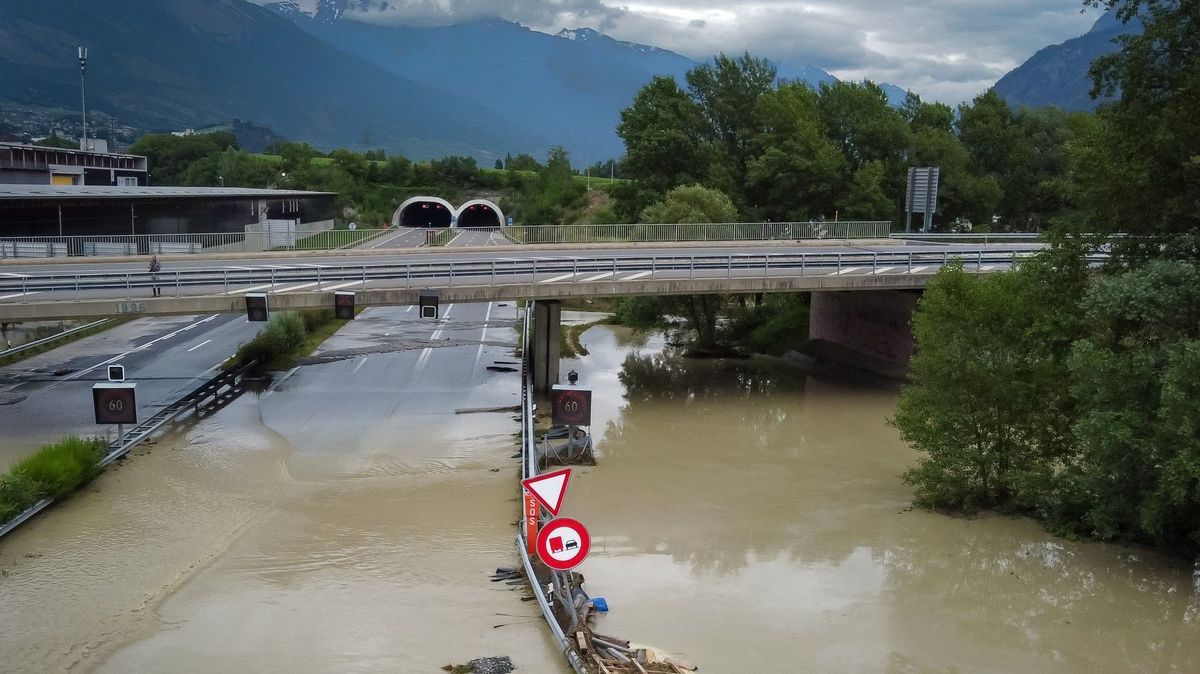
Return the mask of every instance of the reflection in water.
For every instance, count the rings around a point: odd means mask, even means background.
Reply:
[[[597,402],[593,420],[604,431],[597,443],[598,465],[579,474],[566,506],[592,530],[594,550],[583,568],[592,592],[605,596],[614,608],[599,629],[681,649],[681,654],[713,671],[1072,671],[1197,670],[1200,666],[1200,603],[1196,571],[1138,550],[1107,545],[1074,543],[1054,538],[1030,521],[1003,517],[955,518],[908,509],[911,493],[898,478],[915,457],[885,422],[895,403],[895,392],[808,379],[773,358],[738,361],[681,360],[664,352],[660,342],[641,347],[622,345],[619,327],[590,329],[582,341],[593,355],[583,362]]]

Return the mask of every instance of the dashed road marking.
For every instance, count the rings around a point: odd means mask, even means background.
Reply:
[[[573,273],[568,273],[562,275],[539,281],[539,283],[552,283],[564,280],[570,278],[572,278],[576,275]]]

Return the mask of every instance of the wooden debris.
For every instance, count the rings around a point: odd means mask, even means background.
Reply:
[[[575,634],[577,645],[581,653],[587,654],[589,650],[587,639],[585,633],[582,631],[577,631]]]

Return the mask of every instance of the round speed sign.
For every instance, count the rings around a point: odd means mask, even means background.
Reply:
[[[591,422],[591,391],[586,389],[578,389],[556,388],[553,392],[553,423],[564,425],[589,426]]]

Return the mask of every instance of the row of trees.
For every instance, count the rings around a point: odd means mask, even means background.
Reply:
[[[895,421],[903,437],[925,455],[906,476],[922,505],[966,511],[988,508],[1034,514],[1063,534],[1148,543],[1191,557],[1200,552],[1200,313],[1200,123],[1194,114],[1200,95],[1200,23],[1194,1],[1130,0],[1119,10],[1122,18],[1140,17],[1145,31],[1124,37],[1120,52],[1097,60],[1091,69],[1096,92],[1121,96],[1102,108],[1080,139],[1067,195],[1088,204],[1081,212],[1088,230],[1127,232],[1115,245],[1061,233],[1052,248],[1016,272],[978,277],[955,267],[943,270],[927,288],[913,321],[918,348],[910,367],[911,384],[902,392]],[[1102,247],[1113,251],[1101,275],[1091,273],[1082,255]]]
[[[1095,136],[1093,116],[1066,113],[1054,108],[1014,111],[992,90],[955,110],[943,104],[924,102],[911,92],[902,108],[891,106],[884,91],[873,82],[824,84],[816,91],[802,82],[779,82],[770,63],[746,54],[738,58],[721,55],[688,73],[685,88],[670,77],[655,78],[623,113],[618,132],[627,145],[622,175],[632,181],[615,190],[621,215],[632,219],[672,188],[687,184],[702,184],[728,194],[742,218],[752,220],[869,219],[897,220],[901,215],[908,167],[932,165],[943,169],[938,221],[944,225],[962,218],[987,227],[995,218],[1000,226],[1016,229],[1039,229],[1071,212],[1069,181],[1072,144]]]
[[[502,207],[520,221],[533,224],[559,223],[581,208],[586,188],[576,177],[566,150],[552,148],[544,165],[526,154],[511,159],[509,170],[502,172],[482,170],[473,158],[455,156],[415,163],[402,156],[388,156],[381,149],[361,153],[339,148],[325,154],[305,143],[284,141],[272,144],[264,155],[252,154],[239,147],[233,134],[226,132],[181,136],[149,133],[138,140],[129,151],[148,157],[153,185],[222,185],[232,187],[277,187],[334,192],[338,194],[338,211],[367,225],[384,225],[404,200],[418,194],[432,194],[459,201],[467,194],[503,194]]]

